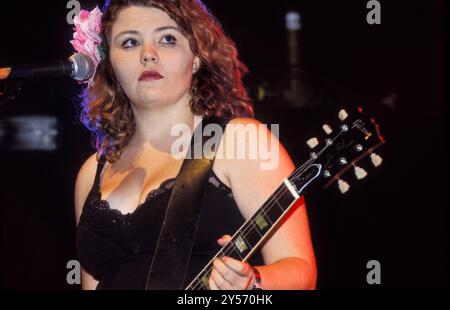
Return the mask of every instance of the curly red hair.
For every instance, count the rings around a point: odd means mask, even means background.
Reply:
[[[190,47],[194,55],[199,57],[201,61],[200,69],[193,75],[191,88],[192,96],[190,104],[191,109],[194,115],[209,116],[215,116],[226,119],[231,119],[237,117],[253,117],[254,113],[251,102],[243,85],[242,78],[248,71],[247,67],[238,60],[238,53],[233,41],[226,36],[220,24],[200,0],[114,0],[107,1],[103,9],[102,24],[102,34],[106,51],[105,59],[101,61],[97,69],[93,85],[85,89],[82,95],[83,101],[80,118],[83,123],[91,132],[95,147],[99,150],[98,154],[103,154],[110,163],[118,160],[133,134],[135,130],[135,122],[132,110],[128,99],[117,80],[110,61],[108,42],[111,35],[111,29],[121,9],[129,6],[138,5],[157,8],[166,12],[177,24],[190,43]]]

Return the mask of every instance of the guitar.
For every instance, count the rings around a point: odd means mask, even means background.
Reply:
[[[340,110],[338,114],[338,123],[335,131],[328,123],[322,126],[324,138],[321,144],[316,137],[307,140],[307,144],[311,151],[310,158],[293,172],[289,177],[285,178],[283,182],[253,215],[236,232],[231,239],[211,260],[191,282],[185,290],[209,290],[208,278],[213,266],[212,262],[218,257],[227,256],[243,261],[247,261],[277,226],[300,197],[314,185],[321,185],[324,189],[337,182],[340,191],[345,194],[349,190],[350,186],[342,177],[349,169],[353,168],[357,179],[362,179],[367,176],[367,172],[356,164],[369,155],[373,165],[377,168],[382,162],[382,158],[374,151],[385,143],[385,141],[379,130],[379,126],[374,119],[367,116],[359,106],[354,116],[348,114],[346,110]]]

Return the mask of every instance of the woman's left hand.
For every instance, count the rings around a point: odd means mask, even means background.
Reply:
[[[213,263],[214,268],[213,268],[209,278],[209,285],[211,290],[245,290],[252,289],[255,281],[255,275],[252,267],[248,263],[240,261],[230,257],[224,256],[224,257],[215,259]],[[219,245],[223,246],[227,244],[231,239],[230,235],[224,235],[217,241]]]

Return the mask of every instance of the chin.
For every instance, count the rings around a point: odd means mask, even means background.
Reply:
[[[147,102],[160,101],[162,100],[164,96],[163,95],[160,91],[156,91],[155,89],[151,89],[147,88],[142,90],[141,90],[139,94],[138,95],[139,101],[143,102]]]
[[[143,102],[143,104],[147,105],[156,103],[160,105],[164,104],[169,101],[170,101],[170,99],[160,95],[153,95],[153,94],[150,96],[145,96],[141,98],[140,102]]]

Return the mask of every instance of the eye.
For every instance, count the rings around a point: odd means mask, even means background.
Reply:
[[[138,45],[139,43],[136,39],[130,38],[131,39],[126,39],[121,45],[121,47],[125,48],[125,49],[133,47]]]
[[[161,39],[162,43],[166,44],[173,45],[177,42],[177,40],[174,36],[170,35],[166,35]]]

